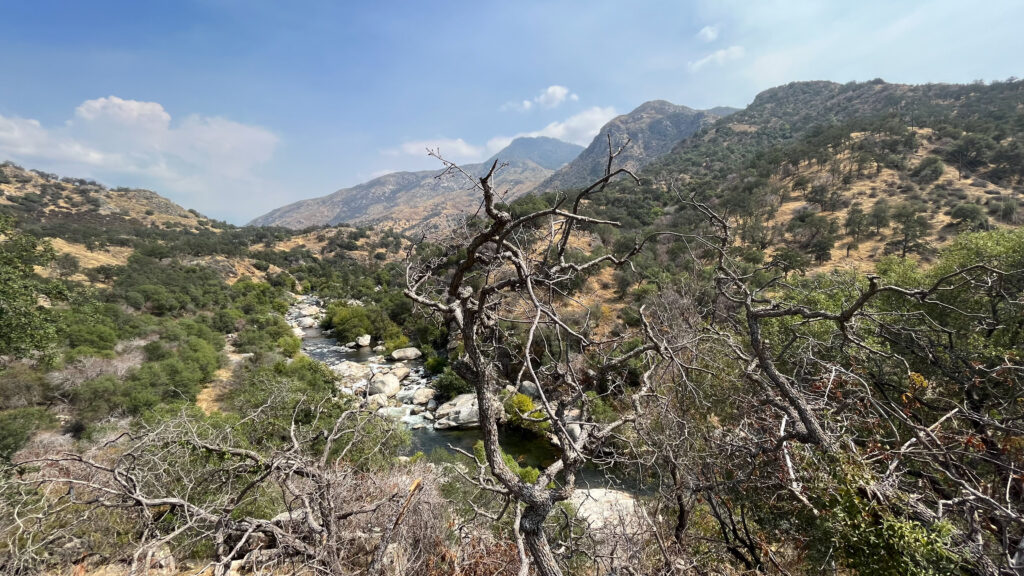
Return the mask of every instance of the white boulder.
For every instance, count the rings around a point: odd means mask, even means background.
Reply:
[[[359,335],[356,340],[356,344],[360,347],[368,347],[371,342],[371,336],[367,334]]]
[[[340,377],[344,381],[349,383],[370,378],[372,372],[370,368],[362,364],[355,362],[346,360],[335,365],[331,366],[332,371]]]
[[[467,393],[459,395],[438,407],[435,413],[436,422],[434,427],[438,429],[459,428],[470,428],[479,426],[479,410],[475,393]]]
[[[391,369],[389,373],[394,376],[400,381],[404,380],[411,372],[410,368],[404,364],[395,364]]]
[[[384,394],[375,394],[368,397],[366,401],[367,403],[367,408],[373,410],[386,407],[388,406],[388,397]]]
[[[436,390],[428,387],[420,388],[414,391],[412,395],[412,403],[418,405],[426,405],[431,402],[436,394]]]
[[[398,361],[414,360],[422,356],[420,350],[414,347],[408,347],[395,350],[391,354],[391,358]]]
[[[384,394],[388,397],[392,397],[396,395],[401,388],[399,380],[391,374],[376,374],[370,379],[368,390],[369,394]]]

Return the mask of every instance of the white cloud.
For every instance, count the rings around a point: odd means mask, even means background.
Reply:
[[[0,116],[0,156],[65,175],[96,178],[115,185],[148,186],[186,206],[224,216],[242,217],[240,206],[247,212],[260,207],[260,195],[272,193],[270,185],[255,175],[258,168],[272,158],[279,138],[266,128],[239,123],[225,118],[191,115],[176,123],[160,103],[131,100],[110,96],[86,101],[75,109],[72,119],[59,126],[47,127],[33,119]],[[264,196],[263,203],[273,203],[272,199]]]
[[[535,97],[531,99],[518,102],[511,102],[504,104],[501,108],[502,111],[515,110],[526,112],[531,110],[536,106],[545,109],[553,109],[568,101],[578,102],[579,97],[568,88],[560,85],[551,85],[543,90]]]
[[[482,145],[474,145],[462,139],[442,139],[407,141],[394,148],[381,151],[385,156],[402,156],[425,157],[428,150],[440,150],[444,158],[459,163],[479,162],[505,148],[516,138],[545,136],[580,145],[587,146],[606,123],[617,115],[614,107],[591,107],[561,121],[553,122],[538,130],[518,133],[513,136],[495,136]]]
[[[708,43],[715,41],[719,35],[719,28],[716,24],[703,27],[697,34],[696,37],[702,41]]]
[[[718,50],[699,60],[689,63],[689,69],[693,72],[697,72],[709,65],[721,66],[728,62],[742,58],[745,54],[745,49],[741,46],[730,46],[730,47]]]
[[[616,116],[616,110],[612,107],[592,107],[559,122],[552,122],[540,130],[520,134],[516,136],[546,136],[581,145],[586,147],[593,138],[607,122]]]
[[[397,156],[401,155],[422,157],[427,155],[427,150],[439,151],[444,158],[456,162],[471,162],[483,159],[486,152],[485,148],[470,144],[461,138],[454,139],[444,138],[431,139],[402,142],[397,148],[384,150],[384,154],[391,156]]]

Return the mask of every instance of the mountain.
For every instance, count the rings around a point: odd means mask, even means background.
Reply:
[[[385,221],[400,229],[405,229],[455,213],[462,213],[473,210],[479,201],[478,194],[467,179],[460,175],[439,176],[440,170],[391,173],[350,188],[341,189],[327,196],[299,201],[274,210],[249,222],[256,226],[281,226],[295,229],[343,223],[368,223]],[[511,200],[533,189],[536,185],[579,154],[583,147],[546,137],[524,137],[513,140],[507,147],[483,163],[466,165],[462,167],[468,174],[483,175],[496,158],[506,164],[501,170],[501,185]]]
[[[595,217],[621,222],[630,239],[639,229],[672,230],[690,234],[703,221],[681,200],[694,195],[732,221],[733,231],[750,261],[756,264],[773,257],[801,263],[801,268],[840,266],[868,270],[886,254],[907,255],[927,261],[962,231],[1017,226],[1024,222],[1020,208],[1024,198],[1024,81],[963,85],[904,85],[875,80],[861,83],[799,82],[765,90],[745,109],[714,122],[640,170],[641,186],[618,182],[590,200],[587,207]]]
[[[721,107],[703,111],[673,104],[662,99],[643,103],[630,113],[616,117],[605,125],[587,148],[574,160],[541,183],[533,192],[537,193],[582,187],[601,177],[605,168],[608,152],[608,135],[612,137],[612,145],[618,147],[628,137],[630,142],[616,161],[616,166],[637,170],[670,151],[676,145],[702,128],[709,125],[720,118],[737,111],[731,108]]]

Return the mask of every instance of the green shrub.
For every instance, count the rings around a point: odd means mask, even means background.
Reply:
[[[34,433],[40,430],[56,428],[57,422],[56,417],[44,408],[38,407],[24,407],[0,412],[0,462],[8,461],[14,453],[21,449]]]
[[[449,367],[445,367],[442,372],[432,383],[432,387],[438,392],[437,401],[442,402],[460,394],[471,392],[474,389],[460,377]]]
[[[287,335],[277,339],[277,346],[283,355],[289,358],[295,357],[301,349],[301,340],[293,335]]]

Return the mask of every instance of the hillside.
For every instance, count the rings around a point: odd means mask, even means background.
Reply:
[[[233,283],[245,276],[259,280],[281,272],[276,266],[260,264],[248,256],[249,246],[269,238],[285,237],[281,230],[239,231],[230,225],[206,218],[196,211],[186,209],[153,191],[128,188],[110,189],[91,180],[57,175],[25,168],[8,162],[0,165],[0,213],[12,216],[20,229],[48,241],[55,253],[62,256],[54,265],[35,270],[44,277],[59,277],[100,286],[108,284],[114,269],[124,269],[137,251],[164,257],[171,256],[181,265],[212,270],[226,282]]]
[[[693,194],[733,220],[734,232],[753,263],[780,256],[794,260],[801,269],[841,266],[865,267],[892,252],[927,259],[962,230],[1018,225],[1024,180],[1024,148],[1020,143],[1024,130],[1024,82],[963,86],[941,85],[908,86],[874,81],[865,83],[800,82],[772,89],[759,94],[748,108],[720,120],[675,146],[673,150],[641,170],[642,187],[614,186],[590,204],[590,209],[605,218],[621,221],[629,232],[646,228],[691,232],[702,224],[684,204]]]
[[[618,147],[628,139],[630,143],[618,158],[618,165],[636,171],[670,151],[676,145],[700,129],[736,110],[729,108],[717,108],[706,111],[695,110],[684,106],[679,106],[663,100],[655,100],[643,104],[627,114],[616,117],[605,125],[587,148],[576,158],[536,187],[535,193],[576,188],[587,185],[602,175],[607,160],[609,135],[614,146]]]
[[[337,191],[327,196],[295,202],[254,219],[250,224],[256,226],[282,226],[294,229],[343,223],[361,223],[384,222],[399,229],[404,229],[449,215],[472,211],[480,200],[471,185],[462,176],[438,178],[439,170],[400,172],[385,175],[359,185]],[[510,200],[533,189],[537,184],[579,153],[581,147],[549,138],[517,138],[507,147],[485,162],[463,166],[469,174],[484,174],[496,158],[507,164],[502,170],[502,183]]]
[[[216,224],[193,210],[188,210],[149,190],[125,188],[110,189],[91,180],[59,176],[36,170],[29,170],[8,162],[0,165],[0,204],[6,211],[21,214],[37,221],[58,223],[62,221],[73,220],[77,222],[91,221],[107,224],[118,221],[129,221],[144,226],[163,229],[212,230]]]

